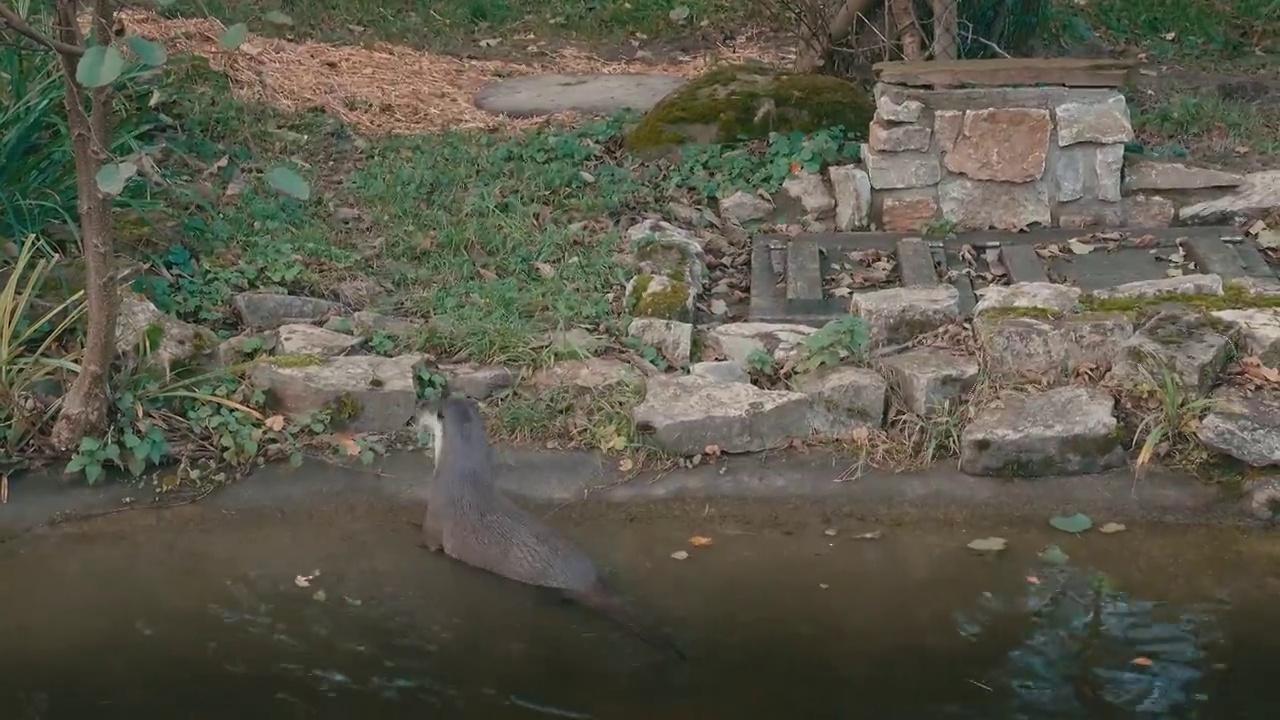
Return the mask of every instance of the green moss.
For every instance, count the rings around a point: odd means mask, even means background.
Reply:
[[[325,358],[315,355],[279,355],[264,359],[267,362],[276,367],[314,367],[325,363]]]
[[[647,236],[636,242],[635,257],[636,261],[679,282],[688,282],[688,266],[690,262],[690,250],[677,242],[661,239],[654,236]]]
[[[654,107],[627,137],[627,147],[638,152],[694,141],[710,144],[766,138],[770,132],[812,132],[837,126],[864,137],[876,109],[868,93],[845,81],[829,76],[779,73],[747,65],[726,65],[714,69],[689,83]]]
[[[1026,318],[1044,321],[1053,321],[1063,316],[1060,312],[1045,308],[1031,307],[997,307],[982,311],[983,317],[993,320],[998,320],[1008,318]]]
[[[348,421],[357,417],[362,413],[362,405],[348,393],[344,393],[332,401],[331,406],[333,419],[341,421]]]
[[[1234,309],[1267,308],[1280,308],[1280,297],[1250,294],[1246,289],[1233,285],[1227,285],[1222,295],[1207,295],[1173,294],[1142,298],[1098,298],[1091,294],[1082,295],[1081,304],[1088,310],[1134,313],[1160,305],[1169,304],[1180,304],[1208,311]]]
[[[691,286],[686,282],[679,282],[662,276],[642,275],[636,278],[629,300],[634,315],[641,317],[649,317],[673,320],[687,321],[689,317]]]
[[[151,323],[145,327],[143,334],[143,339],[146,347],[149,351],[153,351],[159,348],[165,336],[165,330],[164,326],[158,323]]]

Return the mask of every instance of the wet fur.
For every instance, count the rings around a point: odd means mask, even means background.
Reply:
[[[434,480],[428,494],[428,505],[422,528],[422,544],[430,550],[440,551],[462,562],[526,584],[549,588],[620,623],[646,642],[684,659],[684,654],[667,639],[660,639],[645,629],[634,613],[613,593],[604,586],[592,561],[553,529],[521,508],[496,489],[493,453],[477,405],[471,399],[455,396],[420,406],[417,418],[418,426],[432,432],[435,456]]]

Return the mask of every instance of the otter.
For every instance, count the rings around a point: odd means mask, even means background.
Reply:
[[[569,541],[511,501],[496,488],[494,454],[477,403],[468,397],[446,394],[439,399],[420,402],[411,423],[432,433],[435,459],[434,477],[423,522],[421,545],[434,552],[442,552],[459,561],[518,582],[559,591],[566,598],[599,612],[628,629],[643,641],[684,661],[686,655],[670,640],[646,629],[619,597],[605,586],[593,562]]]

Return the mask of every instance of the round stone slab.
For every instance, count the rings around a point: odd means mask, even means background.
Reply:
[[[585,75],[534,75],[501,80],[490,84],[480,90],[475,97],[475,105],[481,109],[514,117],[534,117],[568,111],[596,114],[610,114],[627,108],[645,113],[660,100],[686,82],[683,78],[658,74],[589,74]]]

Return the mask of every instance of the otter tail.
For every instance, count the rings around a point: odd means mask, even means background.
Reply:
[[[595,610],[628,629],[634,635],[651,646],[668,653],[683,661],[688,659],[685,653],[669,638],[652,628],[652,624],[641,621],[636,612],[624,603],[622,599],[599,583],[583,591],[564,591],[566,596],[584,606]]]

